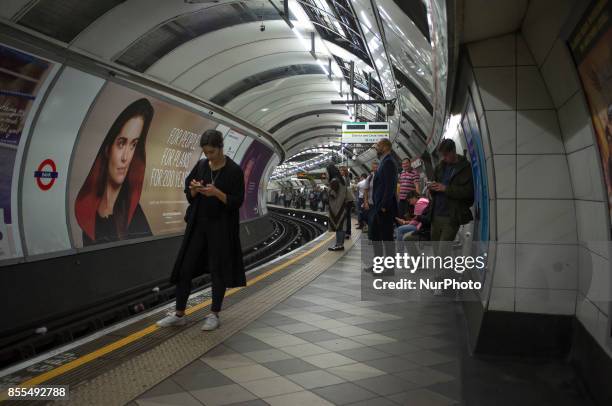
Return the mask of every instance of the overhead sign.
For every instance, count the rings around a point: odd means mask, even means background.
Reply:
[[[386,122],[344,122],[342,125],[342,144],[372,144],[377,142],[383,138],[389,138],[389,124]]]

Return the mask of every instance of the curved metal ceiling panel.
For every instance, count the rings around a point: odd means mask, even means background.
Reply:
[[[323,125],[311,127],[309,127],[297,132],[292,136],[296,137],[311,132],[313,132],[321,130],[325,130],[325,132],[335,131],[340,131],[342,127],[341,125],[335,125],[331,124],[333,125]]]
[[[269,133],[275,133],[281,128],[286,126],[291,123],[302,118],[310,116],[315,116],[319,117],[320,115],[327,114],[346,114],[346,110],[337,109],[333,109],[324,109],[308,111],[303,112],[289,117],[281,121],[269,129]]]
[[[299,58],[305,55],[297,39],[274,39],[250,44],[246,44],[232,48],[204,59],[196,63],[189,69],[176,78],[172,83],[181,88],[192,90],[213,78],[218,76],[222,73],[226,73],[235,68],[243,64],[250,64],[255,63],[262,59],[267,59],[274,58],[273,62],[267,65],[268,68],[276,66],[280,63],[284,65],[290,65],[295,57]],[[225,82],[226,86],[231,83]],[[249,74],[253,71],[249,69]]]
[[[246,108],[241,110],[241,114],[248,120],[257,120],[261,117],[267,115],[266,112],[277,111],[287,106],[295,106],[297,102],[301,102],[308,101],[312,99],[317,99],[319,100],[326,99],[329,106],[330,100],[338,97],[338,93],[330,89],[320,85],[315,85],[311,88],[303,87],[299,89],[295,89],[295,94],[286,95],[279,97],[268,97],[267,100],[258,101],[257,103],[252,103]],[[322,90],[316,90],[317,87]],[[276,94],[272,94],[271,96],[276,96]]]
[[[256,44],[263,41],[278,39],[296,40],[295,36],[284,21],[268,21],[266,25],[266,31],[260,32],[260,23],[247,23],[218,30],[196,38],[177,47],[154,63],[146,72],[147,74],[166,81],[171,82],[183,73],[187,71],[199,62],[215,55],[219,55],[227,50],[246,44]]]
[[[302,118],[278,130],[274,135],[277,140],[281,143],[288,139],[298,132],[306,128],[309,128],[317,126],[330,125],[341,125],[342,122],[347,121],[349,117],[347,113],[339,114],[326,114],[318,117],[314,115]]]
[[[77,36],[71,44],[73,48],[84,50],[91,54],[99,56],[106,60],[111,60],[119,55],[133,43],[157,27],[182,15],[199,11],[215,5],[211,3],[191,4],[176,0],[128,0],[104,14]],[[221,0],[225,3],[237,0]]]
[[[240,1],[235,3],[219,4],[197,12],[187,14],[166,23],[149,32],[129,47],[116,61],[137,71],[144,72],[158,60],[165,55],[182,44],[203,35],[220,29],[250,22],[273,20],[280,20],[281,18],[276,9],[266,2]]]
[[[263,128],[267,128],[273,123],[278,122],[284,118],[284,117],[293,116],[301,111],[308,110],[324,110],[332,107],[330,100],[335,96],[328,93],[322,97],[302,97],[301,100],[297,100],[279,105],[264,112],[260,112],[257,117],[250,118],[248,120]],[[337,93],[334,95],[337,97]]]
[[[319,73],[315,75],[305,75],[291,76],[265,83],[250,90],[242,94],[234,99],[225,106],[234,112],[240,112],[244,111],[248,114],[257,109],[250,109],[250,106],[254,104],[262,105],[273,102],[274,100],[291,95],[304,92],[311,88],[314,91],[322,91],[333,87],[333,84],[324,76]]]
[[[223,106],[236,97],[256,87],[268,82],[275,81],[281,78],[299,75],[313,75],[318,73],[322,75],[324,74],[320,66],[314,63],[303,63],[299,64],[286,66],[281,66],[263,71],[234,82],[232,85],[228,86],[211,98],[212,102],[217,104]]]

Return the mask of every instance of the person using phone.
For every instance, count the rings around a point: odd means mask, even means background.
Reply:
[[[193,278],[204,273],[210,273],[212,296],[211,312],[205,319],[202,330],[207,331],[217,329],[220,324],[219,316],[226,288],[245,286],[246,280],[240,239],[239,218],[239,211],[244,199],[244,175],[241,167],[223,153],[223,136],[218,130],[207,130],[202,136],[200,144],[206,157],[198,162],[185,181],[185,193],[191,208],[187,216],[187,225],[183,241],[171,277],[171,282],[176,284],[176,310],[157,323],[161,327],[185,325],[185,312]]]

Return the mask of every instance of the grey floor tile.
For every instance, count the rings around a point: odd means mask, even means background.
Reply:
[[[427,350],[435,349],[443,347],[447,347],[455,344],[456,343],[448,340],[441,339],[431,336],[426,337],[417,338],[410,340],[412,344],[416,345],[424,349],[429,349]]]
[[[412,406],[447,406],[456,405],[459,403],[454,400],[433,392],[426,389],[417,389],[415,390],[409,391],[394,395],[389,396],[389,399],[401,405]]]
[[[258,363],[261,363],[277,361],[292,358],[292,356],[281,350],[272,348],[274,349],[263,350],[250,352],[245,352],[243,355],[249,358]]]
[[[252,400],[243,402],[233,403],[226,406],[268,406],[268,403],[260,399],[254,399],[256,400]]]
[[[202,373],[173,375],[172,379],[187,391],[190,391],[226,385],[233,384],[234,382],[216,370],[212,370]]]
[[[391,355],[399,355],[406,354],[418,351],[423,351],[421,348],[413,345],[408,342],[393,342],[389,343],[371,346],[371,347],[387,353]]]
[[[323,398],[314,393],[306,391],[301,391],[303,392],[297,392],[263,399],[270,405],[275,406],[332,406],[332,404]]]
[[[255,351],[266,350],[273,349],[273,347],[257,339],[256,340],[252,336],[250,340],[242,340],[230,343],[226,342],[224,344],[235,351],[239,353],[243,353]]]
[[[339,351],[337,352],[340,354],[350,358],[356,361],[362,362],[377,359],[390,357],[390,354],[371,347],[365,347],[361,348]]]
[[[276,326],[276,328],[290,334],[305,333],[305,332],[322,331],[318,327],[310,325],[306,323],[292,323],[294,324],[282,325]]]
[[[353,364],[354,360],[337,353],[325,353],[323,354],[313,355],[302,357],[305,361],[323,369],[349,364]]]
[[[312,331],[293,334],[296,336],[307,341],[312,343],[316,343],[321,341],[325,341],[329,340],[342,338],[341,336],[332,333],[326,330],[317,329],[316,331]]]
[[[380,395],[385,396],[403,392],[409,390],[418,388],[418,386],[410,383],[398,377],[391,375],[384,375],[355,381],[353,383]]]
[[[193,396],[195,397],[204,404],[208,406],[219,406],[248,401],[257,399],[256,396],[237,384],[223,386],[192,391]]]
[[[352,403],[348,406],[397,406],[397,403],[393,402],[390,400],[386,398],[382,397],[378,397],[378,398],[369,399],[362,401]]]
[[[461,382],[458,380],[452,380],[454,381],[442,382],[428,386],[425,389],[431,390],[433,392],[438,393],[454,400],[461,401],[462,399],[462,391]]]
[[[243,387],[260,398],[272,397],[289,393],[303,391],[303,388],[295,383],[283,377],[274,377],[242,383]]]
[[[430,368],[424,367],[413,369],[394,373],[394,375],[413,383],[421,387],[428,386],[443,382],[448,382],[457,379],[453,376]]]
[[[338,319],[347,317],[351,317],[351,315],[342,311],[338,310],[335,310],[331,311],[318,313],[326,317],[328,317],[332,319]]]
[[[310,371],[288,375],[286,377],[306,389],[310,389],[332,385],[342,383],[346,380],[322,370],[314,370]]]
[[[385,375],[386,373],[376,368],[370,366],[363,363],[354,363],[330,368],[326,370],[348,381],[352,381],[369,378],[377,376]]]
[[[389,373],[398,372],[411,369],[420,368],[420,365],[400,357],[389,357],[387,358],[383,358],[366,361],[363,362],[368,365]]]
[[[418,364],[425,366],[429,366],[437,364],[446,363],[454,360],[455,358],[444,355],[436,352],[427,350],[423,350],[421,351],[413,352],[402,354],[401,353],[401,357],[409,360]]]
[[[438,364],[430,366],[431,369],[445,373],[453,376],[459,379],[461,372],[461,361],[458,359],[447,363]]]
[[[200,402],[190,393],[175,382],[170,379],[166,379],[148,391],[143,394],[137,399],[134,401],[139,405],[145,406],[160,405],[176,405],[197,406],[201,406]]]
[[[284,376],[297,373],[311,371],[319,368],[301,359],[297,358],[290,358],[292,359],[281,360],[272,362],[268,362],[263,364],[262,365],[279,374],[280,375]]]
[[[214,371],[214,369],[205,363],[200,359],[196,360],[185,367],[176,372],[173,377],[184,375],[192,375]]]
[[[338,338],[340,339],[335,339],[318,342],[316,344],[331,351],[339,351],[357,348],[366,346],[360,343],[359,343],[347,338]]]
[[[339,384],[311,390],[315,393],[333,403],[337,405],[344,405],[378,397],[376,394],[352,383],[349,382],[345,383]]]

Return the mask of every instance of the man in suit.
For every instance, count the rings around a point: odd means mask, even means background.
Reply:
[[[396,189],[397,188],[398,172],[395,162],[392,156],[392,145],[389,139],[383,138],[376,143],[374,148],[376,149],[380,164],[374,178],[372,196],[373,204],[369,211],[368,228],[368,237],[373,242],[374,252],[375,256],[383,256],[383,245],[385,241],[393,242],[394,221],[398,213]],[[369,271],[371,268],[365,269]]]

